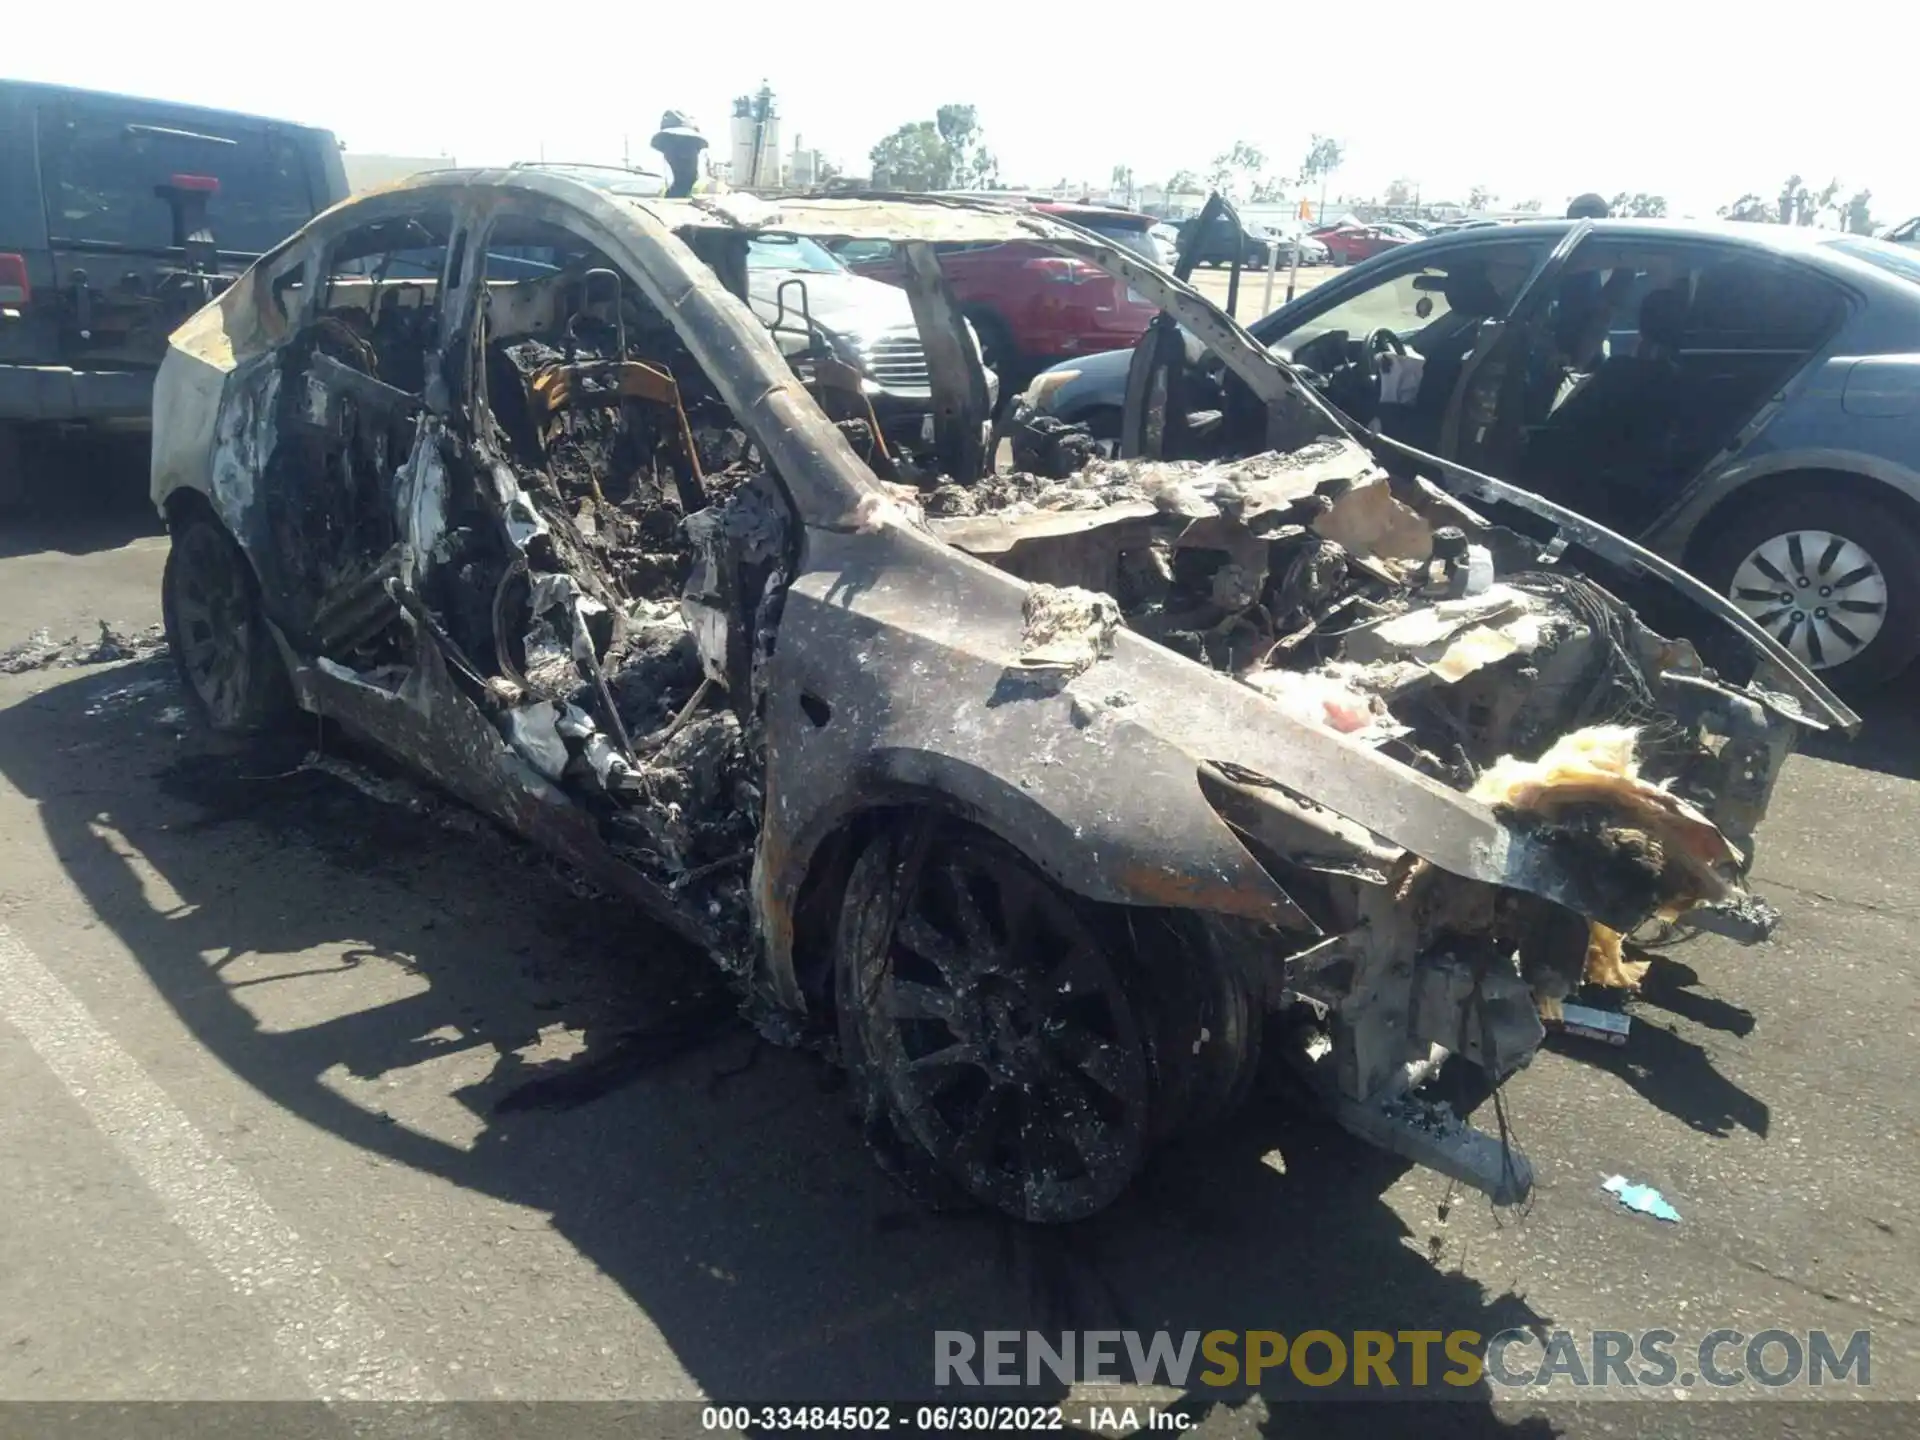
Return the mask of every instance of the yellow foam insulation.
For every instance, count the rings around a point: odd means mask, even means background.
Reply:
[[[1469,793],[1485,803],[1539,815],[1550,822],[1571,805],[1597,805],[1617,812],[1619,830],[1643,832],[1666,856],[1669,893],[1662,897],[1657,916],[1670,921],[1699,902],[1723,900],[1733,889],[1724,872],[1742,861],[1740,853],[1700,810],[1639,774],[1636,728],[1601,724],[1568,733],[1535,762],[1505,756],[1483,773]],[[1588,982],[1623,989],[1638,985],[1648,963],[1624,958],[1620,933],[1591,921],[1584,976]]]
[[[1623,938],[1619,933],[1597,922],[1589,921],[1589,941],[1583,973],[1583,982],[1618,989],[1636,989],[1650,967],[1650,960],[1627,960],[1622,951]]]

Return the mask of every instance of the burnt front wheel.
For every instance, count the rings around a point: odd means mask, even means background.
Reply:
[[[261,614],[253,574],[239,548],[216,522],[204,516],[189,516],[175,525],[162,583],[163,616],[168,643],[192,707],[213,730],[239,734],[265,729],[292,714],[294,704],[285,668]]]
[[[909,1159],[974,1200],[1024,1220],[1054,1224],[1088,1217],[1111,1202],[1128,1186],[1145,1157],[1150,1111],[1149,1071],[1139,1024],[1120,977],[1074,902],[1001,841],[963,826],[924,819],[875,838],[852,868],[836,936],[836,994],[842,1049],[869,1113],[914,1154]]]

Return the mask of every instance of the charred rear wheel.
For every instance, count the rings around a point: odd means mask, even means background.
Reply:
[[[191,514],[175,526],[162,584],[163,617],[169,645],[191,704],[211,728],[224,732],[249,732],[265,728],[291,712],[293,704],[285,669],[261,615],[255,582],[245,558],[225,531],[209,517]]]
[[[836,937],[836,986],[842,1047],[866,1103],[946,1181],[979,1202],[1028,1221],[1064,1223],[1094,1214],[1124,1191],[1145,1157],[1152,1096],[1142,1028],[1123,979],[1082,908],[1001,841],[965,827],[924,820],[874,839],[852,868]]]

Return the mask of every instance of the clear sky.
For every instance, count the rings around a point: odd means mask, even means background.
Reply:
[[[1788,174],[1872,189],[1880,222],[1920,213],[1916,62],[1920,15],[1910,0],[1829,7],[1628,0],[1598,6],[1492,0],[1472,6],[1357,0],[1316,9],[1271,3],[1076,5],[1060,0],[972,0],[893,5],[746,1],[575,6],[337,0],[311,6],[259,1],[178,24],[143,6],[140,21],[81,24],[56,4],[10,6],[0,73],[255,111],[328,126],[354,151],[453,156],[462,164],[539,158],[618,162],[625,142],[639,159],[664,107],[686,109],[723,147],[731,99],[767,80],[777,93],[785,149],[797,133],[850,173],[866,173],[866,153],[884,133],[947,102],[974,103],[1006,181],[1103,180],[1117,163],[1154,182],[1247,139],[1291,171],[1315,130],[1339,137],[1349,155],[1335,192],[1378,194],[1397,176],[1417,181],[1425,199],[1461,199],[1478,183],[1509,203],[1537,196],[1552,211],[1578,190],[1662,192],[1676,212],[1707,215],[1749,189],[1771,197]]]

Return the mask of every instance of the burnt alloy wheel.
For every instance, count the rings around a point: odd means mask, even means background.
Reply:
[[[1128,1186],[1145,1158],[1152,1091],[1140,1027],[1124,984],[1077,905],[1003,842],[962,826],[946,825],[913,839],[894,832],[875,839],[852,868],[836,937],[836,986],[842,1051],[871,1109],[880,1108],[895,1134],[946,1182],[976,1201],[1030,1222],[1057,1223],[1085,1218],[1106,1206]]]
[[[264,729],[293,712],[294,704],[285,669],[260,612],[254,578],[244,556],[222,528],[210,518],[193,514],[176,525],[163,576],[162,603],[167,640],[191,705],[212,730],[241,734]]]

